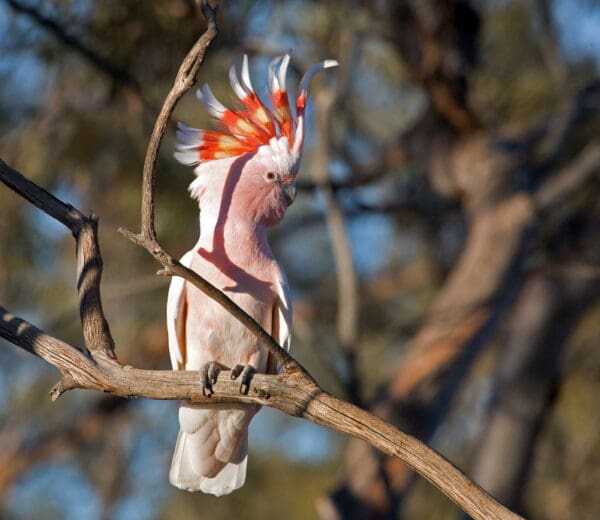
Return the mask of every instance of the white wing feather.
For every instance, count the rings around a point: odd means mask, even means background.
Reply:
[[[185,316],[183,313],[186,304],[185,291],[185,279],[178,277],[173,277],[168,291],[167,308],[167,326],[169,350],[170,357],[173,370],[183,370],[185,357]],[[190,250],[180,260],[181,264],[190,268],[192,257],[194,251]]]
[[[277,298],[273,315],[273,319],[272,336],[285,350],[289,351],[291,344],[292,310],[291,312],[291,299],[289,287],[285,274],[281,270],[279,280],[276,282]]]

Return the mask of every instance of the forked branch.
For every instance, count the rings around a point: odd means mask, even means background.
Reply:
[[[349,403],[334,398],[301,373],[272,376],[257,373],[251,382],[247,396],[239,394],[239,382],[231,380],[227,371],[220,374],[211,397],[204,397],[200,389],[198,371],[165,371],[143,370],[89,358],[76,348],[47,334],[31,324],[0,307],[0,336],[42,358],[60,370],[68,379],[53,392],[54,399],[67,388],[85,388],[127,397],[145,397],[155,399],[189,399],[193,401],[213,404],[239,402],[272,407],[293,416],[301,417],[334,430],[363,439],[387,455],[398,457],[438,488],[475,519],[512,520],[522,518],[502,506],[441,455],[413,437],[407,435],[383,420]]]
[[[121,366],[115,359],[112,338],[101,308],[100,291],[101,261],[94,216],[86,217],[77,209],[61,201],[25,178],[0,160],[0,179],[13,190],[68,227],[74,233],[78,246],[78,283],[83,328],[90,357],[75,347],[53,337],[0,306],[0,336],[40,357],[57,368],[64,376],[52,392],[53,400],[69,388],[85,388],[127,397],[145,397],[155,399],[187,399],[202,403],[249,402],[274,408],[365,440],[384,453],[399,458],[432,483],[474,518],[504,520],[521,518],[502,506],[442,456],[424,444],[364,410],[335,398],[323,391],[301,365],[292,358],[248,315],[221,292],[195,273],[180,264],[158,244],[154,227],[154,169],[158,150],[170,116],[177,101],[193,84],[207,48],[216,34],[215,11],[205,2],[202,8],[208,22],[208,28],[185,58],[157,121],[149,145],[144,168],[141,234],[121,231],[135,242],[148,250],[163,266],[163,274],[182,277],[216,300],[237,319],[246,325],[278,359],[284,367],[283,373],[276,376],[256,374],[246,396],[239,393],[239,384],[222,373],[214,387],[215,393],[208,397],[202,395],[197,371],[153,371]]]

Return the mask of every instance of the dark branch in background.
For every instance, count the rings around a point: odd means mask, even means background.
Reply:
[[[600,79],[593,78],[579,89],[548,118],[540,124],[536,125],[521,136],[509,141],[510,145],[514,147],[524,155],[531,155],[528,165],[538,176],[545,173],[556,164],[569,142],[569,138],[576,127],[600,112]]]
[[[535,148],[538,156],[531,160],[532,153],[517,154],[497,148],[483,133],[473,133],[480,125],[465,103],[469,77],[459,77],[476,63],[478,25],[477,14],[468,2],[435,1],[436,15],[416,0],[403,0],[395,4],[397,11],[390,17],[387,37],[394,42],[416,81],[430,96],[431,108],[402,141],[408,154],[426,170],[433,186],[443,195],[459,198],[470,226],[463,254],[436,298],[424,324],[408,345],[405,358],[378,400],[374,412],[427,441],[444,417],[459,382],[498,325],[525,278],[523,268],[532,244],[530,230],[539,227],[538,217],[547,215],[597,174],[596,144],[591,144],[561,171],[557,160],[572,143],[570,137],[574,126],[599,107],[594,80],[561,113],[556,115],[531,142],[519,142],[515,149]],[[371,448],[352,439],[348,444],[347,457],[349,468],[345,482],[328,497],[322,499],[323,506],[319,512],[322,518],[375,519],[396,517],[413,479],[409,470],[391,459],[375,460]],[[514,180],[517,170],[532,179],[531,194],[514,190]],[[457,76],[452,76],[453,66],[444,67],[444,53],[451,49],[457,52],[449,60],[459,58],[463,64]],[[361,468],[380,467],[370,477],[362,477]],[[462,8],[466,17],[458,16]]]
[[[71,34],[62,26],[56,21],[40,12],[36,7],[23,3],[17,0],[5,0],[6,3],[17,12],[21,13],[27,16],[40,26],[46,29],[65,45],[73,50],[90,62],[106,75],[118,83],[126,87],[142,99],[142,89],[140,83],[127,70],[117,66],[107,58],[101,55],[87,45]]]
[[[556,207],[562,205],[600,172],[600,143],[590,143],[571,163],[553,175],[532,195],[521,192],[509,193],[498,201],[492,199],[469,216],[471,224],[463,254],[436,298],[426,320],[407,348],[405,356],[390,382],[382,392],[374,408],[375,413],[390,420],[421,439],[428,440],[444,417],[459,382],[494,331],[523,282],[523,265],[532,243],[531,228],[539,226]],[[411,471],[389,459],[381,464],[388,477],[354,481],[354,472],[348,475],[349,482],[342,485],[329,497],[327,506],[350,519],[367,517],[380,518],[374,511],[395,509],[389,502],[384,507],[371,490],[384,488],[391,481],[397,498],[396,508],[412,482]],[[496,148],[471,144],[463,149],[464,158],[455,166],[478,180],[470,189],[484,192],[499,178],[510,178],[514,167],[511,162],[504,163],[493,155],[503,153]],[[363,466],[372,456],[365,446],[354,440],[349,443],[349,459],[362,461]],[[482,171],[466,164],[486,165]]]
[[[433,112],[455,133],[467,133],[480,128],[480,123],[477,116],[468,105],[468,73],[474,66],[477,60],[477,43],[481,21],[478,13],[469,2],[451,2],[444,0],[425,4],[422,0],[401,0],[393,3],[394,8],[391,13],[379,14],[390,23],[379,29],[383,35],[397,46],[414,81],[422,86],[428,94]],[[449,58],[458,62],[455,66],[447,67]],[[377,12],[377,3],[369,3],[369,8]]]
[[[183,277],[219,302],[235,317],[247,325],[284,366],[283,374],[276,376],[256,375],[245,396],[239,393],[239,383],[231,379],[226,370],[215,384],[215,393],[208,397],[202,396],[197,372],[141,370],[121,365],[113,359],[112,340],[101,310],[99,292],[101,261],[95,232],[89,233],[89,239],[79,241],[80,225],[96,223],[92,217],[88,223],[78,210],[63,203],[0,162],[0,180],[71,229],[76,236],[78,245],[79,285],[82,309],[82,324],[88,345],[89,357],[76,348],[49,335],[0,306],[0,336],[45,360],[60,370],[63,376],[52,392],[53,400],[69,388],[88,388],[126,397],[136,396],[157,399],[186,399],[204,403],[247,402],[273,407],[285,412],[363,439],[390,456],[398,457],[435,485],[467,512],[477,519],[515,519],[520,518],[504,508],[438,453],[380,419],[348,403],[338,400],[321,390],[307,372],[294,360],[254,321],[222,293],[193,272],[183,268],[158,244],[154,227],[154,168],[159,145],[176,102],[194,82],[206,50],[216,33],[215,11],[205,2],[202,9],[208,21],[208,28],[185,58],[155,125],[144,165],[141,233],[137,235],[124,231],[133,241],[143,246],[165,267],[163,273]],[[97,302],[88,296],[97,293]],[[98,311],[102,319],[97,323]]]
[[[539,32],[540,46],[542,57],[554,84],[556,90],[559,92],[566,86],[569,72],[569,68],[560,51],[559,37],[557,33],[557,29],[552,14],[553,0],[534,0],[533,5],[540,25]]]
[[[11,168],[0,159],[0,178],[6,185],[19,194],[70,229],[76,241],[77,277],[77,288],[79,296],[81,322],[86,348],[98,358],[115,360],[114,341],[111,335],[108,323],[104,315],[100,292],[100,287],[102,272],[102,261],[97,236],[97,217],[92,214],[88,217],[72,206],[64,203]]]
[[[538,177],[543,177],[553,169],[570,142],[570,138],[577,125],[584,123],[587,119],[600,113],[600,79],[596,78],[588,83],[564,103],[542,128],[539,132],[539,143],[537,153],[538,159],[532,165]]]
[[[584,276],[566,271],[556,275],[546,269],[529,280],[512,313],[507,340],[503,342],[493,396],[488,414],[486,432],[478,448],[473,469],[475,479],[499,499],[513,507],[522,508],[521,500],[527,476],[533,465],[532,460],[536,438],[560,376],[560,358],[566,345],[566,339],[583,311],[590,303],[598,289],[598,278]]]
[[[193,401],[213,404],[237,402],[252,403],[276,408],[284,412],[363,439],[390,456],[399,457],[442,491],[476,519],[515,519],[522,518],[507,510],[481,489],[438,453],[380,419],[346,402],[335,399],[300,374],[284,374],[276,376],[257,374],[253,379],[247,396],[239,394],[239,383],[229,377],[229,371],[224,371],[215,385],[215,393],[208,397],[203,397],[198,382],[200,373],[189,371],[156,371],[122,367],[115,363],[97,363],[85,356],[74,347],[50,336],[21,318],[16,317],[0,306],[0,336],[44,359],[72,378],[72,387],[93,389],[127,397],[146,397],[156,399],[189,399]]]
[[[591,142],[571,162],[546,181],[537,191],[534,195],[535,205],[540,213],[546,214],[554,210],[590,179],[599,175],[600,171],[600,142]]]
[[[3,449],[0,455],[0,497],[8,495],[8,487],[28,469],[46,460],[68,445],[73,445],[88,447],[93,443],[97,442],[101,432],[105,431],[108,422],[123,416],[129,405],[133,401],[109,395],[100,395],[99,399],[81,414],[71,424],[56,426],[47,426],[40,431],[36,431],[34,439],[24,438],[18,428],[12,431],[7,428],[2,432],[5,442],[2,443]],[[90,429],[98,434],[90,436]],[[92,424],[96,428],[89,428]]]

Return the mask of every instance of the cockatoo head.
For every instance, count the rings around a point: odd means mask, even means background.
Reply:
[[[336,60],[326,60],[310,68],[301,80],[295,104],[296,118],[292,114],[285,83],[290,54],[274,59],[269,68],[269,106],[261,101],[252,86],[249,73],[247,55],[243,59],[240,80],[234,64],[230,69],[230,82],[235,94],[241,102],[241,109],[233,111],[227,108],[217,100],[207,84],[196,93],[208,111],[217,121],[221,131],[199,130],[178,124],[176,159],[185,165],[197,165],[195,170],[196,178],[190,185],[191,196],[199,201],[201,207],[218,200],[221,205],[227,202],[227,216],[269,226],[279,223],[295,196],[295,180],[299,169],[304,140],[305,110],[308,86],[313,76],[319,71],[339,65]]]

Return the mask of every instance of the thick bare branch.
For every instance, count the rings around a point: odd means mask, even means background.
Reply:
[[[90,360],[74,347],[51,336],[0,306],[0,336],[49,362],[70,379],[69,386],[103,391],[126,397],[146,397],[154,399],[190,399],[195,402],[214,403],[244,402],[273,407],[290,415],[304,418],[313,422],[365,440],[387,455],[399,458],[429,481],[476,519],[490,519],[505,520],[522,518],[507,510],[473,482],[442,456],[424,444],[371,414],[349,403],[338,400],[325,392],[310,378],[301,373],[272,376],[256,374],[251,382],[247,396],[239,393],[239,383],[231,378],[228,370],[220,374],[214,388],[215,393],[208,397],[203,396],[200,388],[198,371],[162,371],[142,370],[100,360]]]
[[[568,343],[567,339],[597,293],[599,285],[598,279],[593,272],[582,272],[577,268],[568,267],[561,270],[545,269],[530,278],[515,307],[510,321],[507,340],[503,344],[492,397],[486,419],[487,423],[473,465],[473,478],[505,503],[518,509],[522,499],[524,486],[532,466],[533,448],[545,416],[552,407],[552,397],[560,378],[561,358]]]
[[[400,417],[414,426],[412,432],[424,439],[429,438],[442,417],[458,383],[507,310],[523,279],[521,266],[528,252],[529,230],[537,224],[536,215],[546,215],[583,186],[585,182],[598,172],[600,157],[597,144],[591,143],[568,165],[552,177],[533,194],[522,192],[507,192],[502,180],[509,177],[515,165],[504,157],[501,150],[475,140],[454,152],[454,171],[468,172],[468,176],[458,177],[465,195],[463,203],[470,212],[471,225],[462,255],[440,291],[423,325],[411,342],[403,359],[377,407],[377,413],[386,417]],[[408,468],[389,463],[387,480],[398,495],[405,491],[412,480]],[[353,488],[353,492],[370,507],[373,499],[369,492],[377,476],[370,480],[364,479],[360,488]],[[350,446],[362,461],[371,456],[359,443],[353,442]],[[437,405],[428,414],[427,409],[432,401]]]
[[[8,187],[37,207],[69,228],[74,235],[78,233],[85,217],[80,211],[69,204],[66,204],[9,166],[0,158],[0,180]]]
[[[156,399],[189,399],[195,402],[210,403],[248,402],[273,407],[285,412],[363,439],[384,453],[399,458],[426,478],[475,518],[507,519],[520,518],[504,508],[439,454],[382,420],[350,404],[336,399],[323,391],[301,365],[294,360],[249,316],[223,294],[192,271],[181,266],[158,244],[154,227],[154,169],[158,150],[170,116],[177,101],[193,83],[207,48],[216,33],[215,12],[205,1],[203,8],[209,26],[185,59],[155,125],[144,166],[141,234],[125,233],[130,239],[146,248],[164,267],[163,274],[185,278],[224,306],[236,318],[246,325],[284,365],[284,372],[279,376],[256,375],[246,395],[240,395],[238,382],[232,380],[228,372],[222,373],[214,387],[215,393],[208,397],[202,395],[197,372],[151,371],[121,366],[105,355],[99,355],[91,348],[92,359],[74,347],[54,338],[0,306],[0,336],[46,360],[61,371],[63,378],[51,392],[54,399],[69,388],[86,388],[128,397],[146,397]],[[92,228],[88,257],[81,253],[79,285],[89,291],[98,290],[98,304],[101,266],[95,233],[95,217],[89,217],[84,223]],[[42,199],[38,206],[70,227],[79,223],[80,213],[37,187],[26,185],[22,194],[31,201]],[[93,307],[95,301],[83,298],[81,302],[82,308]],[[88,270],[95,273],[89,281],[85,280]],[[89,323],[84,312],[84,328],[93,326]],[[73,223],[68,219],[72,212],[75,216]],[[99,331],[100,337],[110,333]]]

